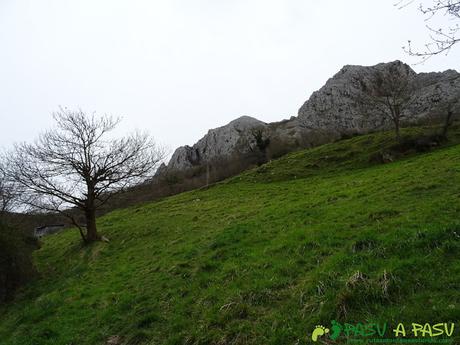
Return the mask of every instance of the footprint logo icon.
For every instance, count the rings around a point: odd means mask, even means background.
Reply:
[[[316,342],[318,339],[320,337],[327,333],[329,333],[329,329],[321,325],[317,325],[314,330],[311,337],[313,342]]]

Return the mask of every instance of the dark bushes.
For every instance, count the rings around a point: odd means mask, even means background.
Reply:
[[[402,154],[410,152],[426,152],[439,145],[445,141],[445,138],[443,136],[436,134],[432,134],[434,135],[422,136],[414,138],[404,138],[398,143],[392,146],[391,146],[390,150],[396,153],[400,153]]]
[[[28,282],[36,276],[36,271],[32,262],[32,251],[38,247],[38,243],[36,239],[21,232],[4,223],[0,223],[0,303],[4,302],[12,298],[16,290],[23,285]]]
[[[430,135],[426,135],[414,137],[410,137],[402,138],[399,142],[392,145],[386,149],[380,151],[372,154],[369,158],[369,162],[374,163],[389,163],[401,158],[407,155],[415,153],[419,153],[428,152],[442,144],[447,141],[446,137],[440,134],[432,134]]]

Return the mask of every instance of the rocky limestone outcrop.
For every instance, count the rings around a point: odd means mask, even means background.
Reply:
[[[460,80],[459,75],[456,71],[450,70],[440,73],[422,73],[418,74],[407,65],[398,60],[390,63],[383,63],[373,66],[360,66],[346,65],[338,73],[328,80],[322,88],[315,92],[311,96],[299,110],[298,119],[301,126],[308,129],[320,129],[345,133],[351,132],[356,133],[364,133],[390,127],[390,120],[376,110],[372,104],[363,101],[370,90],[374,90],[379,88],[376,75],[392,76],[397,74],[408,79],[413,86],[411,98],[404,110],[404,117],[406,122],[416,122],[440,116],[446,106],[459,98],[460,92]]]
[[[200,165],[212,162],[218,159],[227,158],[233,155],[244,154],[251,150],[254,145],[253,130],[259,130],[263,131],[267,129],[267,124],[252,117],[248,116],[242,116],[224,126],[209,130],[205,136],[192,146],[183,146],[176,149],[168,163],[167,170],[185,170]],[[165,170],[164,166],[161,170]]]
[[[255,131],[261,131],[263,138],[269,142],[268,159],[297,149],[314,146],[335,140],[345,135],[363,133],[390,128],[392,125],[388,118],[382,115],[373,105],[363,101],[366,95],[380,87],[378,75],[387,77],[397,75],[407,79],[412,86],[409,104],[404,110],[405,122],[435,121],[438,116],[445,116],[446,108],[456,103],[455,111],[457,115],[460,95],[460,74],[453,70],[437,73],[416,73],[409,65],[397,61],[372,66],[362,66],[346,65],[320,89],[314,92],[299,110],[298,117],[292,117],[288,120],[268,124],[248,116],[243,116],[224,126],[211,130],[193,146],[183,146],[176,149],[168,164],[160,167],[158,175],[171,171],[182,171],[192,168],[247,154],[252,151],[257,151],[257,144],[254,137]]]

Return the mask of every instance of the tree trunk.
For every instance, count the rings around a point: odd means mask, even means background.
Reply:
[[[394,122],[395,128],[396,140],[399,142],[397,143],[401,143],[400,127],[399,120],[400,119],[395,119]]]
[[[96,222],[96,213],[94,208],[90,208],[85,211],[86,223],[86,236],[85,241],[88,243],[100,240],[100,236],[97,231]]]
[[[97,231],[96,222],[96,209],[95,204],[94,185],[92,182],[88,182],[87,185],[88,190],[87,195],[86,206],[85,210],[86,224],[86,237],[85,242],[90,243],[101,239],[101,238]]]

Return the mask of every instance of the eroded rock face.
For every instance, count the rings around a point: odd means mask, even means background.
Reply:
[[[267,151],[272,158],[295,149],[314,146],[335,140],[344,135],[370,132],[389,128],[393,125],[390,120],[384,116],[371,104],[361,101],[364,95],[377,91],[380,86],[377,76],[399,75],[407,79],[411,84],[409,105],[403,110],[405,122],[418,122],[422,120],[434,120],[440,116],[444,117],[448,107],[460,99],[460,74],[452,69],[441,73],[422,73],[418,74],[407,65],[398,61],[371,66],[360,66],[346,65],[320,89],[314,92],[299,110],[298,116],[290,119],[268,124],[248,116],[243,116],[222,127],[209,130],[207,134],[194,145],[179,147],[172,156],[168,166],[163,166],[158,170],[158,174],[170,171],[183,171],[200,165],[211,164],[227,158],[245,154],[255,149],[254,130],[262,131],[264,138],[269,138],[270,145]],[[460,101],[454,107],[457,114]]]
[[[195,144],[192,147],[188,146],[182,146],[175,150],[168,165],[168,170],[184,170],[198,165],[205,164],[217,159],[226,158],[235,154],[243,154],[248,152],[254,144],[252,131],[257,129],[264,130],[267,128],[267,124],[252,117],[247,116],[243,116],[222,127],[209,130],[207,134]]]
[[[460,96],[460,73],[453,70],[446,70],[448,71],[441,72],[421,73],[417,75],[416,80],[419,89],[413,94],[414,101],[408,110],[417,117],[420,118],[439,115],[444,116],[447,109],[450,107],[456,111],[458,111]]]
[[[348,65],[343,67],[339,72],[326,82],[322,88],[315,92],[311,96],[299,110],[298,119],[301,126],[310,129],[320,129],[336,131],[340,133],[354,132],[359,134],[390,127],[391,123],[387,118],[373,108],[371,104],[364,103],[359,100],[371,91],[379,88],[376,82],[378,72],[384,75],[392,75],[396,73],[407,78],[413,85],[412,95],[407,107],[404,111],[406,121],[414,122],[431,117],[439,116],[447,106],[460,96],[460,80],[459,75],[456,71],[450,70],[440,73],[422,73],[418,74],[407,65],[399,61],[389,62],[367,67]]]

